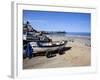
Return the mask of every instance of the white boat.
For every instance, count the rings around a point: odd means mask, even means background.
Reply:
[[[40,54],[41,53],[45,53],[45,55],[48,59],[49,58],[56,56],[56,53],[59,53],[60,55],[64,53],[63,51],[62,51],[65,46],[67,42],[68,41],[57,41],[53,42],[44,43],[40,42],[29,42],[30,45],[32,49],[32,53],[30,53],[29,52],[29,56],[31,54],[31,59],[32,57],[32,55]],[[24,54],[23,55],[27,57],[30,57],[28,56],[27,55],[27,54],[25,50],[26,49],[23,50]],[[27,45],[26,48],[28,48]]]
[[[30,42],[31,47],[32,45],[33,53],[44,52],[53,51],[64,48],[67,42],[68,41],[56,41],[54,42],[43,43],[41,42]]]

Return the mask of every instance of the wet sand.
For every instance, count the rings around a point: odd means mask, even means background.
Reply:
[[[27,59],[23,59],[23,69],[34,69],[49,68],[53,68],[68,67],[73,67],[86,66],[90,66],[91,64],[91,47],[90,42],[91,42],[89,37],[76,36],[78,37],[72,36],[63,37],[59,36],[61,37],[57,36],[59,37],[55,36],[57,37],[53,36],[49,36],[54,40],[52,41],[68,40],[68,44],[67,42],[66,47],[70,47],[72,48],[68,50],[64,53],[66,54],[61,55],[57,54],[57,56],[50,58],[46,58],[46,56],[40,56],[34,57],[31,59],[25,58]]]

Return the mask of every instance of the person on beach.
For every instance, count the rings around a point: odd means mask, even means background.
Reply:
[[[32,52],[33,50],[31,45],[30,44],[30,43],[27,44],[26,53],[27,56],[30,60],[32,57]]]

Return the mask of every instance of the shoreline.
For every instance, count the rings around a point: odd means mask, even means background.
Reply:
[[[57,41],[66,40],[69,42],[77,42],[77,45],[79,43],[80,44],[84,44],[90,46],[91,46],[91,36],[69,36],[71,35],[65,36],[55,36],[57,35],[51,36],[49,34],[48,38],[49,36],[53,41]]]

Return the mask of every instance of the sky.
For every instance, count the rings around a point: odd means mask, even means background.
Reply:
[[[90,34],[91,30],[91,14],[89,13],[81,13],[77,12],[79,13],[71,12],[59,12],[43,11],[39,11],[27,10],[23,10],[23,22],[26,23],[24,22],[29,21],[33,28],[39,31],[59,31],[74,32],[89,32]]]

